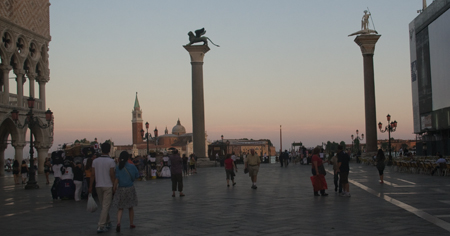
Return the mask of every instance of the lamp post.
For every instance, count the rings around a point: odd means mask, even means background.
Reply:
[[[12,118],[18,128],[22,129],[26,127],[30,128],[30,162],[29,179],[24,189],[38,189],[39,187],[35,179],[34,159],[33,154],[34,156],[33,137],[32,130],[35,125],[43,129],[49,128],[51,124],[53,112],[49,108],[45,113],[47,124],[42,124],[39,118],[34,116],[33,111],[35,99],[33,97],[29,97],[28,102],[28,108],[30,109],[23,125],[18,121],[19,115],[19,111],[15,109],[11,112]]]
[[[148,131],[149,127],[149,123],[147,122],[145,123],[146,131],[147,131],[145,134],[145,132],[142,128],[140,132],[141,132],[141,136],[143,137],[143,140],[146,140],[147,144],[147,156],[149,153],[149,139],[151,139],[151,133],[150,135]]]
[[[380,122],[378,123],[378,127],[382,133],[388,132],[388,140],[389,156],[389,160],[388,165],[392,165],[391,147],[391,141],[390,134],[391,132],[395,132],[397,127],[397,121],[391,122],[390,123],[391,117],[388,113],[387,117],[388,125],[386,125],[384,130],[382,130],[382,123]]]
[[[359,130],[356,130],[356,138],[353,134],[351,135],[352,141],[352,153],[354,152],[354,148],[353,145],[355,142],[355,140],[358,140],[358,144],[360,143],[359,142],[359,140],[363,140],[364,138],[364,134],[361,134],[361,137],[359,137]],[[359,159],[357,155],[357,163],[359,163]],[[358,152],[359,150],[359,145],[358,145]]]

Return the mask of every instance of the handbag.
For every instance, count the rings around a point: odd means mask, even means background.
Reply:
[[[244,172],[244,174],[247,174],[249,172],[247,167],[246,169],[245,167]]]
[[[318,166],[318,168],[319,174],[324,175],[325,177],[326,173],[323,163],[322,165]]]

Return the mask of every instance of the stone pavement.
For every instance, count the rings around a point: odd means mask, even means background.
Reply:
[[[171,184],[169,179],[161,179],[136,182],[139,201],[139,206],[135,208],[135,230],[125,227],[129,224],[127,210],[123,214],[121,234],[112,229],[103,235],[364,235],[450,235],[450,178],[418,174],[398,173],[388,167],[385,171],[386,184],[382,185],[378,183],[378,173],[374,166],[351,163],[350,184],[351,197],[340,197],[335,193],[331,174],[327,174],[326,178],[329,186],[328,197],[314,197],[310,180],[310,167],[290,164],[288,168],[282,168],[277,164],[262,164],[258,180],[258,190],[252,190],[249,177],[242,172],[243,165],[238,165],[239,171],[236,176],[237,186],[227,188],[224,167],[200,168],[198,174],[184,177],[185,197],[171,198]],[[0,178],[0,235],[96,235],[96,227],[99,216],[99,209],[94,213],[86,213],[86,200],[75,202],[71,200],[52,202],[49,185],[45,185],[44,175],[37,178],[41,189],[33,190],[24,190],[22,186],[14,186],[11,174]],[[116,209],[111,208],[111,216],[114,225],[116,221]]]

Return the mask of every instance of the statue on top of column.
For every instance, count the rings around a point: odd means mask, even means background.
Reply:
[[[368,10],[364,10],[364,14],[361,21],[361,30],[356,32],[349,35],[348,36],[358,35],[367,34],[377,34],[379,33],[375,30],[373,30],[369,29],[369,18],[371,18],[371,14]],[[373,26],[373,23],[372,24]]]
[[[189,39],[190,42],[186,45],[184,46],[190,46],[195,43],[199,42],[203,42],[203,45],[208,45],[208,40],[214,45],[218,47],[220,47],[220,46],[213,43],[208,37],[204,36],[203,36],[206,32],[207,31],[203,28],[201,29],[195,30],[195,34],[191,31],[188,33]]]

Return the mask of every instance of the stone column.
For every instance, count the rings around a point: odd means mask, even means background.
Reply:
[[[192,111],[193,133],[193,147],[195,155],[199,158],[206,158],[205,139],[205,127],[204,104],[203,75],[203,61],[204,55],[211,49],[206,45],[199,46],[183,46],[189,53],[191,59],[192,71]]]
[[[37,74],[33,72],[29,72],[27,75],[29,79],[29,91],[30,97],[36,98],[35,97],[35,79],[37,75]],[[42,108],[45,110],[45,107]]]
[[[40,78],[38,82],[39,84],[39,98],[41,101],[42,102],[42,106],[43,110],[46,110],[46,105],[45,90],[45,86],[47,82],[46,80],[41,79]]]
[[[0,168],[1,166],[0,171],[0,176],[4,176],[5,174],[5,168],[3,168],[5,165],[5,158],[4,160],[5,154],[5,150],[7,146],[8,145],[2,144],[0,144]]]
[[[363,58],[364,73],[365,115],[366,141],[366,150],[367,155],[371,155],[377,152],[377,131],[376,112],[375,97],[374,74],[373,57],[376,43],[381,35],[367,34],[357,36],[354,41],[360,46],[362,52]]]
[[[3,93],[3,104],[9,104],[9,73],[12,68],[10,65],[0,65],[0,69],[2,74],[3,80],[3,88],[4,86]]]
[[[50,147],[37,147],[38,159],[37,157],[38,163],[38,172],[39,174],[43,174],[44,172],[44,166],[45,160],[48,156],[48,151]]]
[[[13,145],[15,149],[15,160],[16,160],[20,163],[18,164],[22,164],[23,156],[23,149],[25,146],[25,144],[13,144]]]
[[[14,73],[15,73],[17,77],[16,76],[17,86],[17,107],[23,107],[23,90],[24,78],[25,70],[21,69],[14,69]]]

